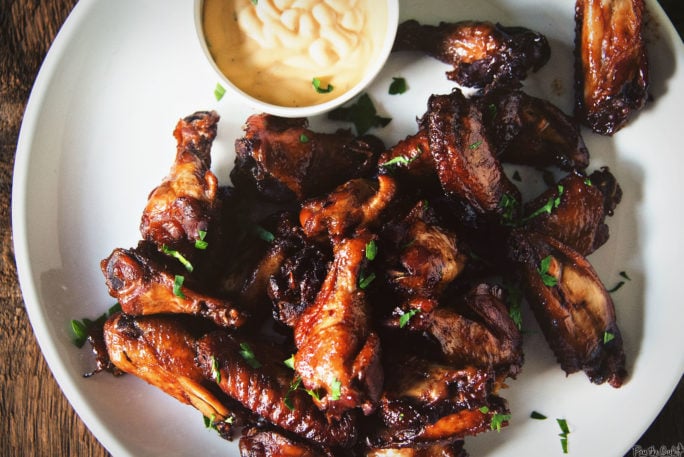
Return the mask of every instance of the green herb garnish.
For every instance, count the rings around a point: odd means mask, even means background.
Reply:
[[[419,310],[414,308],[402,314],[399,319],[399,324],[400,328],[401,328],[405,327],[413,316],[417,314]]]
[[[221,381],[221,373],[220,373],[218,360],[213,356],[211,356],[211,370],[212,376],[216,382],[216,383],[220,383]]]
[[[473,150],[479,148],[483,143],[483,141],[481,140],[478,141],[473,143],[469,145],[469,149]]]
[[[257,369],[261,367],[262,365],[256,358],[254,353],[248,343],[240,343],[240,347],[241,349],[239,353],[251,367]]]
[[[389,95],[403,94],[407,91],[407,87],[406,80],[402,77],[393,77],[392,82],[389,87]]]
[[[379,165],[381,167],[387,167],[400,165],[404,166],[409,164],[412,160],[413,159],[410,159],[405,156],[401,155],[393,158],[388,161],[384,163]]]
[[[194,247],[199,250],[204,250],[208,247],[208,243],[205,239],[208,232],[201,230],[198,231],[199,239],[195,240],[195,242]]]
[[[499,203],[499,207],[502,208],[502,217],[504,225],[512,225],[516,221],[514,221],[518,206],[518,201],[513,197],[507,193],[504,193],[501,198]]]
[[[606,344],[613,340],[615,337],[616,336],[612,333],[605,331],[603,337],[603,343]]]
[[[503,423],[504,422],[508,421],[512,418],[510,414],[505,414],[495,413],[492,417],[490,425],[490,430],[495,430],[499,433],[502,427]]]
[[[561,446],[564,454],[568,454],[568,436],[570,432],[569,428],[565,419],[556,419],[557,422],[560,428],[562,433],[559,434],[560,438]]]
[[[485,414],[489,413],[489,408],[487,406],[483,406],[478,409],[481,413]]]
[[[301,378],[297,375],[290,384],[289,388],[283,400],[286,407],[290,410],[294,410],[294,405],[292,401],[292,393],[298,389],[302,382]]]
[[[178,297],[184,299],[185,297],[184,292],[183,294],[182,288],[185,278],[181,275],[175,275],[174,279],[173,290],[173,294]]]
[[[168,248],[164,243],[162,246],[162,252],[165,254],[175,258],[185,267],[188,272],[192,272],[194,268],[192,264],[178,251],[173,249]]]
[[[545,285],[551,287],[558,285],[558,280],[554,275],[549,274],[549,270],[553,257],[550,255],[541,260],[538,270],[544,284]]]
[[[365,289],[371,284],[376,277],[375,273],[372,272],[366,276],[362,276],[360,280],[358,285],[360,289],[364,290]]]
[[[226,93],[226,89],[219,83],[217,83],[214,90],[214,95],[217,101],[220,101]]]
[[[316,92],[320,94],[326,94],[331,92],[334,90],[334,86],[331,84],[329,84],[324,88],[320,79],[316,77],[315,76],[312,80],[312,84]]]
[[[330,399],[334,401],[339,400],[341,396],[341,382],[335,378],[331,381],[331,386]]]
[[[538,420],[544,420],[548,417],[536,411],[532,411],[530,415],[530,418]]]
[[[557,185],[557,189],[558,195],[549,197],[545,205],[538,209],[528,216],[523,219],[523,222],[525,222],[536,217],[537,216],[544,213],[549,214],[556,208],[560,205],[562,196],[564,192],[564,186],[560,185]]]
[[[367,93],[363,93],[356,102],[348,106],[338,108],[328,113],[329,120],[349,122],[354,123],[357,135],[363,135],[369,130],[374,127],[384,127],[391,122],[392,119],[378,116],[375,106]]]
[[[89,328],[94,327],[101,327],[109,317],[116,313],[121,311],[121,305],[117,302],[104,313],[94,320],[84,318],[81,320],[70,320],[70,326],[72,333],[72,341],[79,349],[83,346],[87,340],[88,336]]]
[[[76,346],[80,348],[84,345],[87,340],[88,334],[88,330],[86,325],[82,321],[76,320],[71,320],[70,325],[71,323],[71,329],[74,337],[73,342]]]
[[[302,143],[307,143],[309,142],[309,138],[306,134],[302,133],[301,135],[300,133],[299,141]]]
[[[365,254],[366,258],[370,261],[372,261],[376,258],[378,249],[376,244],[374,240],[370,240],[366,245],[365,250]]]
[[[259,225],[255,225],[255,230],[260,239],[269,243],[273,242],[275,238],[274,234],[266,229]]]

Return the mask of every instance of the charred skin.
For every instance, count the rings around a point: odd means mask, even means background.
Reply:
[[[218,325],[228,327],[238,327],[246,323],[246,315],[228,300],[210,296],[192,289],[192,284],[184,283],[179,292],[174,292],[176,276],[162,265],[138,249],[125,249],[117,248],[106,258],[101,261],[101,267],[110,295],[118,301],[125,313],[136,316],[150,315],[163,313],[196,315],[208,318]]]
[[[611,135],[622,128],[633,114],[643,108],[648,98],[649,77],[647,56],[643,34],[643,25],[645,6],[643,0],[577,0],[575,11],[576,33],[575,43],[576,81],[576,116],[598,134]]]
[[[444,444],[435,444],[426,446],[380,449],[371,449],[366,452],[366,457],[468,457],[468,453],[464,450],[464,441],[458,440],[452,443]]]
[[[445,63],[453,65],[454,69],[446,73],[448,78],[463,86],[480,88],[492,85],[515,83],[524,79],[529,71],[536,71],[546,63],[550,56],[550,48],[546,39],[543,35],[521,27],[507,27],[489,22],[467,21],[452,23],[441,23],[437,26],[422,25],[413,19],[400,24],[394,46],[394,51],[421,51]]]
[[[474,102],[466,99],[460,91],[456,90],[448,95],[432,95],[428,103],[427,122],[430,146],[430,151],[433,157],[442,188],[449,195],[463,200],[477,213],[483,215],[500,215],[503,211],[501,204],[504,194],[520,202],[520,193],[506,176],[500,163],[496,158],[482,122],[482,112]]]
[[[303,384],[307,389],[320,392],[319,398],[314,401],[333,418],[349,410],[359,407],[367,414],[374,410],[382,388],[383,380],[379,337],[371,329],[370,313],[364,291],[358,286],[365,263],[365,248],[374,237],[364,231],[353,238],[345,239],[335,244],[333,264],[313,305],[305,310],[295,325],[294,334],[297,351],[295,355],[295,369],[302,379]]]
[[[370,448],[422,447],[440,443],[454,442],[490,429],[493,414],[507,414],[508,410],[504,401],[495,395],[497,387],[492,372],[470,366],[455,368],[451,365],[443,365],[415,357],[398,357],[386,361],[385,366],[387,382],[377,412],[366,421],[367,431],[366,444]]]
[[[384,150],[384,146],[378,138],[369,135],[357,138],[349,130],[341,130],[335,133],[319,133],[309,130],[307,119],[287,119],[265,114],[259,114],[248,117],[245,127],[245,135],[236,141],[236,161],[230,177],[236,186],[252,191],[270,200],[281,201],[301,200],[327,192],[349,179],[368,175],[375,166],[378,154]]]
[[[604,169],[595,172],[589,177],[573,172],[561,180],[557,184],[526,205],[525,214],[530,218],[525,224],[526,228],[551,236],[572,248],[582,255],[587,256],[605,243],[609,237],[609,229],[605,221],[606,216],[612,215],[613,210],[621,198],[622,192],[617,182],[608,169]],[[539,209],[548,205],[549,201],[557,202],[551,211],[539,213]],[[591,179],[596,179],[596,185]]]
[[[134,317],[118,313],[109,318],[104,327],[104,338],[111,362],[122,371],[136,376],[160,389],[183,403],[195,406],[206,418],[212,418],[222,436],[230,438],[232,425],[243,423],[247,415],[244,410],[226,398],[220,398],[208,387],[210,386],[202,372],[195,362],[195,348],[196,338],[189,328],[189,324],[178,316],[156,316]]]
[[[158,187],[151,192],[142,216],[140,228],[143,239],[153,242],[159,246],[169,245],[174,247],[201,239],[200,232],[208,230],[219,209],[217,200],[218,180],[210,170],[211,162],[210,149],[216,135],[219,117],[214,111],[209,112],[197,112],[179,121],[174,131],[174,135],[177,141],[177,154],[169,174]]]
[[[334,454],[328,449],[287,436],[283,433],[273,430],[262,430],[255,427],[250,427],[242,433],[239,443],[240,453],[241,457],[334,457]]]
[[[537,167],[556,166],[565,170],[585,169],[589,164],[589,154],[576,121],[550,102],[527,94],[520,90],[501,89],[490,92],[479,100],[482,106],[483,118],[495,147],[496,155],[501,161]]]
[[[607,382],[616,388],[621,386],[627,375],[621,334],[617,325],[613,301],[591,265],[581,254],[551,237],[528,231],[516,231],[511,235],[510,256],[516,265],[521,276],[527,299],[546,338],[563,370],[568,374],[583,370],[593,383],[600,384]],[[546,267],[541,262],[548,258]]]
[[[197,361],[205,377],[215,380],[223,392],[246,408],[274,425],[305,439],[328,446],[348,447],[354,444],[357,438],[356,420],[353,414],[345,413],[334,419],[330,419],[316,407],[310,395],[302,389],[294,388],[297,375],[282,362],[289,357],[282,347],[231,335],[222,331],[207,334],[197,342]],[[252,358],[243,355],[246,348],[253,354]]]

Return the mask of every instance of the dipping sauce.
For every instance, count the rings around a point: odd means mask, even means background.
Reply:
[[[387,4],[386,0],[204,0],[202,15],[202,26],[208,49],[219,69],[237,88],[259,100],[276,105],[293,107],[317,105],[338,97],[352,88],[363,78],[365,69],[381,52],[386,31]],[[313,83],[314,77],[320,82],[318,92]],[[330,85],[333,89],[326,92]]]

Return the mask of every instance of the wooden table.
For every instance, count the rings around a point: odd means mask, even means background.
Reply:
[[[76,416],[54,380],[38,348],[28,320],[17,281],[10,226],[10,197],[13,165],[17,138],[27,98],[40,65],[56,33],[75,3],[75,0],[0,0],[0,237],[0,368],[0,456],[104,456],[108,454]],[[684,442],[684,381],[680,383],[672,397],[654,423],[637,443],[644,448],[654,445],[659,449],[663,445],[669,447]],[[681,33],[684,29],[684,0],[660,0]]]

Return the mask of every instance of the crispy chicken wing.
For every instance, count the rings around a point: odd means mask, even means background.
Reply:
[[[249,116],[245,126],[245,136],[236,141],[236,159],[231,178],[236,187],[246,190],[252,190],[269,199],[279,201],[300,200],[327,192],[351,178],[365,176],[375,167],[378,154],[384,150],[384,146],[378,138],[369,135],[357,138],[349,130],[341,130],[334,133],[319,133],[309,130],[307,119],[287,119],[265,114]]]
[[[159,388],[183,403],[195,406],[206,418],[211,418],[222,436],[230,437],[231,427],[242,422],[247,413],[230,401],[211,389],[202,372],[195,362],[195,347],[196,337],[190,329],[191,325],[177,316],[155,316],[135,317],[119,313],[110,317],[104,326],[104,337],[110,359],[120,370],[134,375]]]
[[[194,289],[192,281],[180,282],[183,271],[173,275],[171,268],[166,268],[142,249],[125,249],[117,248],[105,259],[101,260],[101,267],[110,295],[120,303],[125,313],[138,316],[165,313],[190,314],[205,317],[222,326],[231,327],[239,327],[246,322],[246,314],[235,307],[231,301],[207,295]]]
[[[597,133],[611,135],[621,129],[627,122],[631,115],[642,108],[648,99],[648,64],[643,33],[643,24],[645,8],[644,0],[577,0],[575,14],[576,28],[575,49],[576,71],[576,115]]]
[[[174,135],[178,142],[175,161],[168,175],[159,186],[151,192],[142,217],[140,228],[143,239],[154,242],[159,246],[164,244],[172,246],[189,241],[193,243],[203,238],[200,232],[206,232],[217,212],[217,198],[218,180],[210,170],[211,162],[210,149],[216,135],[219,116],[213,112],[197,112],[179,121],[174,131]]]
[[[283,347],[244,337],[234,336],[222,331],[211,333],[200,339],[197,345],[197,360],[205,377],[215,380],[223,392],[240,403],[249,410],[276,426],[309,440],[328,446],[348,447],[354,444],[357,438],[356,420],[353,414],[345,413],[336,418],[329,418],[315,406],[313,397],[303,389],[297,387],[298,379],[295,373],[283,363],[289,356]]]
[[[482,87],[494,84],[517,82],[526,78],[528,70],[536,71],[546,63],[550,56],[550,48],[546,39],[543,35],[521,27],[507,27],[489,22],[477,21],[465,21],[452,23],[441,22],[438,26],[422,25],[413,19],[400,24],[394,46],[394,51],[421,51],[455,67],[446,74],[448,78],[463,86],[472,87]]]
[[[333,264],[313,305],[306,309],[295,325],[295,340],[297,347],[295,358],[295,368],[307,389],[319,392],[316,404],[333,417],[359,406],[368,414],[374,409],[382,387],[383,377],[380,361],[380,339],[371,329],[369,312],[364,292],[359,284],[362,279],[366,262],[366,247],[373,238],[370,233],[362,232],[353,237],[335,243]]]
[[[563,370],[569,374],[583,369],[592,382],[599,384],[607,382],[614,387],[620,387],[627,375],[620,331],[617,325],[613,301],[591,265],[581,254],[551,237],[529,231],[515,230],[510,239],[510,255],[520,272],[527,299],[544,334]]]
[[[250,427],[242,433],[239,443],[240,453],[241,457],[334,457],[334,454],[329,450],[316,445],[292,438],[284,434],[274,430],[262,429],[255,427]]]

